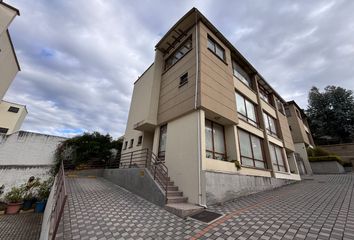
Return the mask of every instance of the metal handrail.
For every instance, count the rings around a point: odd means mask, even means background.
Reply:
[[[165,199],[167,202],[167,194],[169,181],[168,174],[168,169],[163,160],[159,159],[159,157],[147,148],[143,149],[137,150],[119,155],[118,157],[120,160],[114,163],[110,162],[106,165],[106,168],[136,168],[134,167],[143,168],[147,168],[153,177],[156,182],[161,186],[165,193]]]
[[[56,183],[54,187],[54,204],[51,215],[51,229],[53,228],[52,236],[51,239],[54,240],[58,229],[61,218],[64,212],[64,209],[67,198],[67,192],[65,180],[64,164],[62,162],[57,175],[56,178]]]

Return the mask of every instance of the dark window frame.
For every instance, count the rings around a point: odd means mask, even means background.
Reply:
[[[131,139],[130,141],[129,148],[132,148],[134,145],[134,139]]]
[[[170,54],[164,61],[164,70],[165,72],[171,68],[177,63],[193,49],[193,44],[192,35],[190,35],[179,45],[177,49]],[[168,61],[171,59],[176,58],[176,53],[180,52],[181,54],[180,50],[186,46],[187,46],[186,43],[187,43],[190,42],[190,47],[185,53],[174,62],[173,62],[170,64],[168,64]]]
[[[265,161],[265,156],[263,143],[263,139],[242,129],[238,129],[237,131],[238,137],[238,143],[240,151],[240,162],[242,166],[242,159],[243,158],[245,158],[253,161],[253,166],[245,165],[243,165],[244,167],[248,167],[260,169],[264,170],[268,169],[268,165],[266,159]],[[252,158],[242,155],[241,149],[240,132],[241,131],[242,131],[246,133],[249,137],[249,138],[251,145]],[[259,139],[260,141],[261,152],[262,154],[263,160],[258,159],[254,158],[254,150],[252,146],[252,136]],[[255,161],[261,162],[264,163],[264,168],[256,167],[256,165]]]
[[[9,130],[9,128],[6,128],[0,127],[0,134],[7,134]]]
[[[259,95],[262,100],[271,105],[272,105],[270,99],[271,101],[270,97],[270,93],[266,90],[265,89],[263,86],[259,85]]]
[[[280,170],[280,167],[284,167],[285,171],[283,172],[287,172],[288,171],[287,167],[285,163],[285,158],[283,153],[282,148],[272,143],[269,143],[269,148],[273,148],[268,150],[271,150],[269,151],[274,150],[274,154],[276,158],[276,163],[273,163],[272,158],[271,161],[272,165],[277,167],[277,171],[282,172],[284,171]],[[278,155],[277,157],[276,151],[276,147],[280,149],[281,153],[282,161],[283,165],[279,164]],[[271,155],[270,156],[271,158]]]
[[[160,126],[159,137],[158,155],[158,158],[163,161],[165,161],[165,154],[166,152],[164,148],[164,151],[161,151],[161,138],[163,133],[166,133],[166,137],[167,137],[167,133],[168,127],[167,129],[168,125],[166,124],[164,124]],[[166,146],[166,143],[165,144]]]
[[[142,135],[138,137],[137,147],[138,146],[140,146],[141,145],[143,140],[143,136]]]
[[[208,50],[209,50],[216,56],[225,63],[226,63],[226,52],[224,48],[212,37],[208,34],[207,39],[207,46]],[[222,58],[217,52],[217,48],[219,48],[223,54]],[[209,45],[209,44],[213,45],[213,50]]]
[[[252,89],[252,80],[249,74],[242,68],[238,62],[233,59],[232,58],[232,62],[233,76],[234,76],[240,81],[244,84],[251,89]],[[247,76],[247,78],[241,73],[235,69],[235,65],[237,65]],[[243,79],[240,79],[240,77],[238,77],[235,73],[235,71],[243,77]],[[244,79],[245,81],[242,80]]]
[[[291,117],[291,112],[289,107],[285,107],[285,114],[287,117]]]
[[[20,108],[12,106],[10,106],[8,110],[8,112],[17,113],[19,112]]]
[[[257,112],[257,108],[255,104],[246,97],[238,92],[236,91],[235,93],[241,96],[243,99],[244,107],[245,105],[246,116],[238,111],[237,107],[237,103],[236,105],[236,109],[239,116],[241,116],[240,119],[241,119],[258,128],[259,128],[259,118]],[[250,103],[254,108],[255,115],[256,119],[256,121],[248,117],[248,113],[247,108],[246,101]]]
[[[269,135],[273,136],[278,137],[278,134],[279,130],[278,132],[277,122],[276,122],[277,120],[268,114],[269,113],[264,112],[263,113],[267,119],[267,121],[265,123],[266,130]],[[269,119],[272,119],[274,121],[275,131],[274,133],[271,128],[270,121]]]
[[[212,132],[212,151],[205,149],[206,151],[207,152],[212,154],[212,159],[224,161],[227,161],[227,154],[226,143],[225,134],[225,130],[224,126],[213,121],[208,119],[205,119],[205,122],[209,121],[211,124]],[[213,128],[214,130],[214,124],[221,126],[223,130],[223,135],[224,145],[225,153],[216,152],[215,149],[214,137],[214,133]],[[214,154],[223,155],[224,159],[216,159]]]
[[[180,87],[181,87],[187,84],[189,79],[188,74],[188,72],[185,73],[180,76],[179,88]]]
[[[295,111],[298,118],[302,120],[301,114],[299,110],[296,108],[295,107]]]

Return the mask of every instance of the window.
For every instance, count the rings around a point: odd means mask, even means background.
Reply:
[[[302,119],[301,116],[300,112],[296,107],[295,109],[296,113],[298,118],[301,119]]]
[[[249,87],[251,87],[251,80],[248,74],[234,61],[232,62],[233,68],[233,73],[235,77],[236,77],[245,84]]]
[[[131,139],[130,142],[129,148],[132,148],[134,143],[134,139]]]
[[[179,87],[180,87],[188,83],[188,73],[189,72],[185,73],[180,77]]]
[[[271,160],[273,165],[277,171],[281,171],[285,172],[286,170],[284,159],[281,148],[271,143],[269,143],[269,147]]]
[[[242,130],[238,130],[241,159],[241,163],[243,166],[247,166],[266,169],[266,162],[264,161],[262,147],[262,140],[259,138]]]
[[[8,128],[4,128],[0,127],[0,135],[1,133],[6,134],[7,133],[9,129]]]
[[[236,92],[235,94],[236,96],[236,105],[238,113],[240,118],[255,126],[258,126],[258,123],[256,114],[255,105],[243,97],[243,96]]]
[[[269,93],[261,86],[259,86],[259,90],[260,98],[264,100],[265,102],[270,103],[269,97]]]
[[[192,49],[192,37],[190,36],[180,47],[165,60],[165,70],[169,68],[177,62]]]
[[[10,106],[8,110],[9,112],[18,113],[19,109],[19,108],[11,106]]]
[[[225,50],[213,39],[209,36],[208,37],[208,49],[209,49],[221,59],[224,61],[225,61]]]
[[[270,135],[277,136],[277,132],[275,119],[269,115],[267,113],[263,112],[263,115],[266,129],[268,134]]]
[[[291,112],[289,108],[287,106],[285,109],[286,116],[289,117],[291,116]]]
[[[137,144],[137,146],[140,146],[142,143],[142,136],[139,136]]]
[[[224,128],[223,126],[211,121],[206,119],[205,122],[206,147],[206,156],[207,158],[211,158],[219,160],[226,160],[225,142],[224,133]]]
[[[166,143],[167,135],[167,125],[165,124],[160,127],[160,131],[159,144],[158,158],[163,161],[165,160]]]
[[[124,145],[123,150],[127,149],[128,141],[125,141]]]
[[[279,113],[280,111],[284,116],[285,114],[285,112],[283,104],[279,99],[276,99],[276,102]]]

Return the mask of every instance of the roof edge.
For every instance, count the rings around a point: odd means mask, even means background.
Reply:
[[[0,0],[0,4],[1,4],[13,10],[17,13],[18,16],[20,16],[20,11],[16,8],[4,2],[2,1],[4,0]]]
[[[21,68],[18,60],[17,55],[15,51],[11,36],[8,29],[6,31],[9,39],[12,50],[14,54],[16,63],[18,67],[18,70],[21,71]]]

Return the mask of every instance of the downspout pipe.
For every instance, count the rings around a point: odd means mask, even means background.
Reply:
[[[207,208],[207,206],[203,204],[202,197],[201,175],[202,165],[201,167],[202,162],[201,155],[202,157],[201,148],[201,125],[200,112],[198,109],[198,89],[199,69],[199,39],[198,18],[198,12],[196,13],[195,26],[195,36],[196,42],[195,40],[196,58],[196,65],[195,86],[195,101],[194,108],[197,112],[198,110],[197,132],[197,136],[198,156],[198,205]]]

